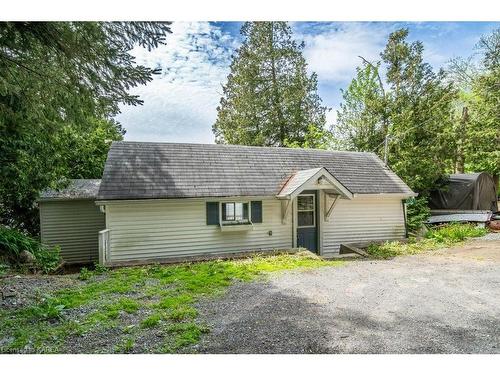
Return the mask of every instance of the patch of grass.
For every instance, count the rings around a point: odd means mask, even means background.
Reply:
[[[194,344],[198,342],[202,334],[209,332],[208,328],[204,326],[191,322],[189,323],[175,323],[167,327],[167,332],[171,334],[168,339],[167,339],[163,348],[163,351],[167,353],[171,353],[176,351],[186,346]]]
[[[408,243],[404,243],[397,241],[386,242],[382,244],[373,244],[369,245],[366,251],[369,255],[375,258],[385,259],[392,258],[397,256],[406,255],[413,255],[427,251],[438,249],[439,247],[443,247],[439,243],[433,240],[425,239],[420,241],[409,241]]]
[[[168,314],[168,318],[175,321],[181,321],[192,318],[196,317],[198,314],[197,310],[190,306],[182,306],[173,310]]]
[[[2,263],[0,263],[0,277],[5,275],[9,272],[10,268],[9,265]]]
[[[143,320],[141,321],[140,326],[142,328],[151,328],[155,327],[159,324],[161,319],[161,315],[158,313],[154,313]]]
[[[194,344],[207,329],[194,321],[198,313],[194,305],[202,296],[212,296],[222,293],[234,280],[249,281],[264,276],[269,273],[299,268],[304,269],[344,264],[340,261],[325,261],[307,251],[295,254],[277,254],[269,256],[255,256],[234,260],[217,260],[195,263],[188,263],[175,265],[132,267],[109,270],[100,269],[82,271],[79,276],[80,286],[56,291],[37,304],[8,312],[0,310],[0,352],[12,353],[23,352],[35,353],[60,352],[71,336],[95,330],[107,330],[113,327],[126,327],[127,340],[119,344],[115,349],[120,352],[131,351],[135,335],[147,329],[163,330],[165,337],[164,347],[155,349],[157,351],[174,352],[185,346]],[[147,317],[138,323],[130,325],[130,316],[138,318],[138,310]]]
[[[179,294],[181,295],[176,295],[163,298],[158,304],[157,306],[162,309],[173,309],[178,308],[185,305],[190,304],[193,302],[193,297],[189,294]]]
[[[463,241],[468,238],[479,237],[483,236],[488,233],[487,229],[478,227],[474,225],[470,224],[464,224],[454,223],[431,230],[426,234],[426,238],[433,239],[440,243],[449,242],[454,243]]]
[[[370,244],[366,250],[369,255],[375,258],[385,259],[403,255],[412,255],[428,251],[436,250],[442,248],[461,242],[468,238],[484,236],[487,232],[486,229],[467,224],[457,224],[452,224],[432,229],[426,234],[426,238],[419,240],[411,237],[407,243],[403,243],[398,241],[386,242],[382,244]]]

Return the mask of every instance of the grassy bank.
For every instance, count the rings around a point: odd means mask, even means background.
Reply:
[[[369,255],[375,258],[385,259],[403,255],[412,255],[424,252],[445,248],[464,241],[469,238],[484,236],[488,231],[483,228],[479,228],[473,225],[467,224],[452,224],[431,229],[427,232],[425,238],[418,240],[414,238],[410,238],[408,242],[404,243],[397,241],[386,242],[382,244],[372,244],[366,250]]]
[[[110,270],[99,268],[94,271],[82,270],[77,286],[53,292],[38,298],[32,305],[17,309],[10,308],[0,312],[0,352],[54,353],[70,351],[82,345],[78,352],[175,352],[198,341],[207,328],[197,320],[196,301],[205,296],[213,296],[221,293],[234,281],[249,281],[263,276],[267,273],[300,268],[312,268],[343,264],[339,261],[325,261],[307,252],[290,255],[259,256],[237,260],[215,261],[176,265],[133,267]],[[96,337],[105,343],[90,345]]]

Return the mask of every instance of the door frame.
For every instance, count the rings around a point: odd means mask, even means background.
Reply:
[[[322,198],[322,191],[319,189],[315,190],[304,190],[293,199],[292,206],[292,243],[294,248],[297,248],[297,244],[298,214],[298,203],[297,205],[298,196],[303,195],[314,195],[315,205],[315,213],[316,241],[316,245],[317,249],[315,253],[318,255],[322,255],[322,230],[321,219],[322,209],[323,205],[321,204]]]

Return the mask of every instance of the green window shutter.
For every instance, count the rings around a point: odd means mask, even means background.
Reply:
[[[262,223],[262,201],[251,201],[251,219],[252,223]]]
[[[206,217],[207,225],[219,225],[219,202],[206,202]]]
[[[248,203],[244,203],[243,206],[243,217],[244,219],[248,219]]]

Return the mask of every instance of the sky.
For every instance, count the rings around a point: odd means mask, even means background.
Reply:
[[[217,115],[216,111],[229,70],[232,55],[241,43],[240,22],[174,22],[172,26],[172,33],[167,36],[167,44],[151,51],[138,47],[132,51],[137,63],[150,67],[162,67],[162,73],[145,86],[134,88],[131,93],[139,95],[144,102],[142,106],[121,106],[121,112],[116,118],[126,129],[125,140],[132,141],[182,142],[195,143],[214,143],[212,127]],[[409,28],[409,41],[420,40],[424,45],[424,60],[437,69],[445,67],[450,59],[458,56],[469,57],[475,53],[474,47],[481,36],[487,34],[500,27],[500,23],[478,22],[290,22],[296,40],[305,42],[304,55],[308,64],[308,72],[316,72],[318,76],[318,92],[324,104],[331,109],[327,116],[327,127],[334,123],[341,100],[341,90],[347,87],[354,76],[356,66],[360,66],[359,54],[372,61],[377,61],[390,33],[401,27]]]

